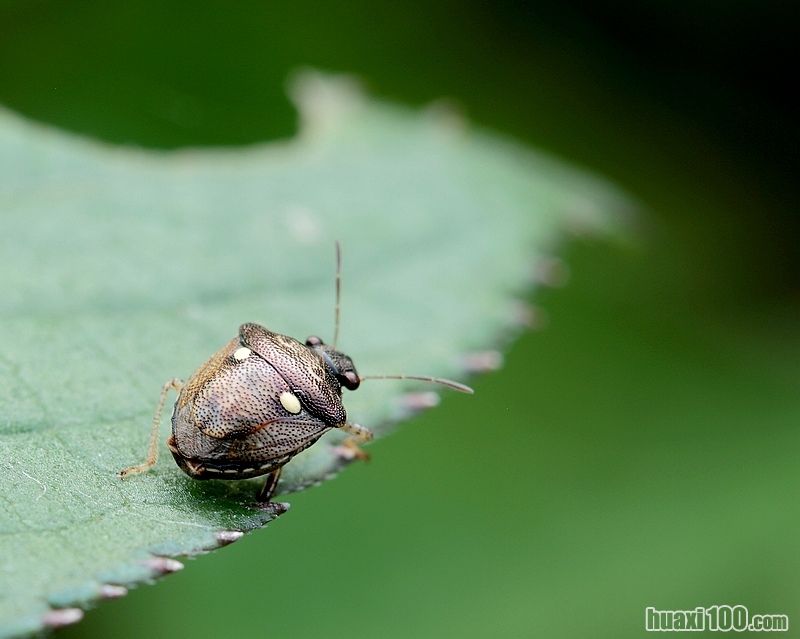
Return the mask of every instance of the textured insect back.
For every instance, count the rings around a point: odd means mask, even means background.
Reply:
[[[279,468],[295,455],[315,442],[328,430],[344,422],[346,417],[338,385],[332,385],[325,367],[309,349],[293,338],[275,333],[257,324],[245,324],[240,327],[239,338],[231,342],[209,361],[211,373],[202,367],[186,385],[193,395],[179,398],[173,418],[173,454],[181,467],[197,478],[246,478],[266,474]]]
[[[256,324],[245,324],[240,327],[240,341],[269,362],[289,385],[310,413],[320,418],[332,426],[338,426],[346,421],[346,415],[341,396],[341,386],[335,376],[320,357],[310,348],[292,337],[272,332]]]

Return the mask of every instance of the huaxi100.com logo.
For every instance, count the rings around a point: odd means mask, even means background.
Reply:
[[[691,610],[660,610],[650,606],[645,609],[645,630],[651,632],[732,631],[741,632],[745,631],[784,632],[789,630],[789,620],[786,614],[751,614],[744,605],[713,605],[708,607],[699,606]]]

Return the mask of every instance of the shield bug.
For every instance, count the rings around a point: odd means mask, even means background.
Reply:
[[[152,423],[147,458],[143,463],[123,469],[119,474],[121,478],[149,470],[158,460],[158,436],[163,408],[170,389],[179,392],[172,414],[172,432],[167,445],[179,467],[191,477],[197,479],[246,479],[266,475],[266,481],[258,496],[258,502],[268,503],[276,488],[282,467],[297,454],[314,444],[329,430],[337,428],[351,435],[345,443],[362,456],[358,444],[372,439],[372,432],[368,428],[349,422],[342,401],[342,388],[355,391],[365,379],[412,379],[440,384],[461,392],[472,393],[472,389],[462,384],[441,378],[404,375],[359,376],[350,356],[337,349],[340,316],[341,250],[337,241],[333,346],[327,345],[319,337],[311,336],[304,343],[253,323],[242,324],[238,335],[219,350],[185,382],[175,378],[164,384]]]

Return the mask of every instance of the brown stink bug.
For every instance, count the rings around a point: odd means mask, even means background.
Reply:
[[[253,323],[242,324],[238,335],[216,353],[185,382],[175,378],[164,384],[154,416],[146,462],[121,470],[120,477],[143,472],[154,466],[158,458],[158,436],[162,412],[168,392],[174,388],[178,393],[172,416],[172,434],[166,443],[180,468],[195,479],[244,479],[268,475],[258,498],[259,502],[268,503],[275,490],[282,467],[297,454],[312,445],[329,429],[338,428],[352,435],[346,443],[359,452],[357,445],[372,438],[371,430],[348,422],[342,399],[342,387],[355,391],[364,379],[413,379],[441,384],[462,392],[473,393],[469,387],[446,379],[401,375],[359,376],[350,357],[336,348],[339,329],[341,274],[341,250],[336,243],[336,293],[334,341],[331,347],[313,335],[303,343]]]

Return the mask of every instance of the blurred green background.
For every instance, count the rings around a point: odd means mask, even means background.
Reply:
[[[703,4],[551,2],[502,6],[475,2],[345,3],[109,3],[3,0],[0,4],[0,101],[12,109],[66,129],[118,143],[158,147],[243,144],[292,136],[296,119],[283,90],[287,74],[302,65],[358,74],[375,94],[412,105],[449,97],[472,119],[614,179],[643,203],[638,243],[628,248],[584,240],[569,246],[570,284],[537,297],[549,321],[514,344],[503,371],[476,380],[474,398],[453,397],[372,447],[373,462],[354,466],[333,482],[291,497],[292,512],[265,530],[187,566],[183,572],[99,607],[63,637],[208,636],[487,637],[643,637],[644,608],[682,609],[722,603],[747,605],[753,613],[782,612],[800,624],[800,555],[797,550],[800,351],[800,297],[796,175],[797,123],[786,59],[798,35],[790,6],[752,2]]]

